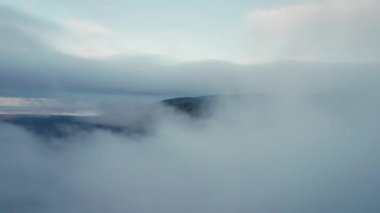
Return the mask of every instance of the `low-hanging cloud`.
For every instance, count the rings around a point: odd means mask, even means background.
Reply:
[[[213,116],[198,120],[186,119],[170,110],[160,110],[160,119],[155,122],[152,133],[143,137],[132,137],[100,130],[91,133],[77,134],[70,138],[42,141],[28,132],[5,124],[1,125],[0,162],[1,171],[0,210],[7,212],[143,212],[285,212],[377,212],[380,208],[376,198],[379,194],[378,178],[380,174],[377,168],[380,161],[377,126],[380,117],[376,113],[380,102],[370,96],[266,97],[264,97],[228,97],[220,99],[213,111]],[[333,104],[337,99],[346,106]],[[128,108],[139,114],[138,109]],[[124,114],[123,110],[118,110],[120,115]]]

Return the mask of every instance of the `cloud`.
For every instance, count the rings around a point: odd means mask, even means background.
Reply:
[[[252,11],[247,17],[252,24],[252,29],[249,35],[250,44],[253,60],[260,61],[289,60],[297,60],[333,62],[379,62],[380,53],[378,43],[376,39],[380,34],[379,16],[377,12],[380,7],[379,1],[373,0],[356,1],[350,0],[318,0],[291,6],[284,7],[276,9],[265,9]]]
[[[269,95],[265,98],[249,98],[220,99],[212,117],[198,121],[183,119],[169,110],[158,110],[160,119],[150,126],[152,134],[138,138],[101,131],[73,136],[65,140],[42,141],[27,132],[12,126],[0,124],[0,180],[2,184],[0,192],[0,210],[20,212],[111,212],[145,212],[279,212],[283,213],[299,211],[306,212],[346,212],[356,209],[375,213],[380,207],[376,199],[379,195],[378,166],[380,159],[378,152],[378,131],[379,117],[377,112],[380,101],[369,96],[306,96],[290,97]],[[116,105],[108,107],[114,114],[144,116],[139,107],[124,108]],[[120,123],[119,117],[109,117],[108,122]],[[343,107],[332,104],[334,100],[338,103],[349,103]]]
[[[123,52],[114,47],[107,46],[108,41],[116,38],[111,37],[116,34],[115,32],[102,25],[86,21],[75,19],[73,19],[66,22],[66,26],[68,30],[68,34],[67,38],[63,39],[58,46],[63,52],[76,56],[88,58],[96,58],[100,59],[118,56],[123,54]]]
[[[46,35],[46,34],[50,35],[55,33],[62,32],[62,28],[52,21],[46,20],[38,16],[26,13],[5,5],[0,4],[0,26],[3,28],[15,28],[31,35],[36,37]]]
[[[93,23],[81,20],[72,19],[74,20],[69,20],[66,25],[67,25],[70,30],[83,36],[102,36],[111,34],[111,30],[110,30],[105,27],[98,24]]]
[[[68,48],[65,50],[66,52],[75,56],[83,57],[88,58],[93,58],[97,59],[108,58],[123,55],[123,52],[113,48],[105,47],[71,47],[73,48]]]
[[[244,98],[221,99],[209,118],[194,120],[165,108],[136,104],[124,105],[107,98],[99,108],[104,111],[103,117],[89,118],[87,122],[121,125],[148,125],[150,135],[135,137],[103,131],[85,132],[63,139],[43,140],[28,132],[12,125],[0,124],[0,212],[82,212],[132,212],[136,213],[207,212],[348,212],[379,212],[379,144],[379,64],[373,63],[312,63],[288,62],[248,65],[236,64],[223,61],[175,62],[152,56],[120,56],[106,59],[82,58],[60,52],[40,37],[46,31],[59,32],[44,25],[43,19],[27,24],[16,20],[26,20],[27,14],[12,12],[7,18],[18,24],[0,25],[0,70],[0,94],[10,96],[80,97],[84,98],[105,96],[109,97],[135,95],[173,96],[215,94],[245,94]],[[320,13],[319,4],[326,8],[327,3],[316,2],[311,5],[260,14],[262,23],[279,23],[275,25],[261,25],[268,28],[268,36],[277,33],[298,32],[305,27],[315,13]],[[23,104],[24,99],[0,99],[7,104]],[[35,29],[38,34],[30,34],[21,27],[27,25]],[[316,57],[313,53],[304,55],[300,51],[291,56]],[[326,14],[326,18],[338,13],[336,7]],[[33,104],[39,105],[51,99],[37,99]],[[308,12],[300,15],[300,10]]]
[[[203,95],[208,94],[269,93],[322,93],[321,88],[336,92],[345,92],[345,88],[356,88],[358,92],[373,93],[377,91],[379,75],[379,64],[373,63],[311,63],[289,62],[262,64],[236,64],[224,61],[204,61],[182,62],[172,61],[155,56],[139,55],[120,55],[99,60],[95,56],[116,55],[113,49],[94,48],[90,51],[77,47],[78,54],[82,53],[93,56],[89,58],[79,57],[65,53],[56,48],[53,44],[47,43],[37,35],[27,33],[16,26],[0,26],[1,33],[0,42],[3,46],[0,50],[0,96],[46,96],[50,97],[85,96],[108,96],[116,95],[120,96],[135,95],[174,96]],[[48,28],[38,22],[30,25],[41,33]],[[29,17],[25,14],[15,13],[7,19],[22,19],[17,17]]]

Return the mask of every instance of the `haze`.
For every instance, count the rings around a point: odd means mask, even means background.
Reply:
[[[35,213],[61,212],[158,213],[197,212],[286,213],[296,212],[317,213],[379,212],[380,179],[380,134],[378,130],[380,123],[380,48],[378,40],[380,36],[380,0],[278,0],[173,1],[165,0],[126,1],[85,0],[81,1],[13,0],[0,0],[0,212]],[[91,131],[77,131],[75,126],[61,127],[69,134],[64,137],[44,137],[6,119],[25,116],[69,116],[97,127]],[[214,101],[203,116],[193,116],[160,102],[168,98],[211,96]],[[101,125],[145,130],[134,134],[107,128]]]

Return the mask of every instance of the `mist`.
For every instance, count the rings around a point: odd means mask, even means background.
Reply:
[[[377,212],[380,208],[377,199],[380,194],[378,179],[380,174],[378,167],[380,161],[377,125],[379,125],[378,98],[369,93],[341,95],[306,95],[293,93],[276,95],[220,97],[213,106],[211,116],[195,119],[165,106],[145,107],[109,108],[112,114],[103,122],[120,124],[121,120],[139,121],[137,117],[145,119],[154,117],[150,123],[150,134],[136,137],[101,130],[74,135],[68,138],[43,141],[31,133],[12,125],[2,124],[0,130],[0,168],[0,208],[2,212],[190,212]]]
[[[380,136],[379,57],[377,1],[322,1],[298,4],[294,2],[290,6],[272,5],[272,9],[254,10],[248,14],[246,8],[234,18],[237,22],[229,22],[230,14],[218,10],[220,16],[204,11],[209,17],[195,18],[194,25],[198,31],[186,28],[199,13],[200,5],[193,5],[194,15],[182,1],[181,10],[169,9],[166,2],[157,1],[157,7],[147,3],[148,11],[164,6],[164,15],[171,21],[180,21],[179,15],[185,15],[187,21],[171,27],[164,22],[158,27],[152,20],[162,21],[154,11],[152,18],[139,20],[147,11],[136,8],[109,1],[103,6],[96,3],[40,2],[43,6],[16,4],[12,1],[0,6],[0,186],[0,212],[33,213],[226,213],[292,213],[296,212],[319,213],[380,213],[380,169]],[[98,128],[87,131],[85,126],[65,126],[60,137],[42,137],[29,129],[4,121],[2,117],[20,116],[25,114],[71,115]],[[191,116],[159,101],[165,98],[212,95],[213,101],[203,116]],[[192,56],[180,61],[161,54],[151,55],[151,53],[169,52],[172,56],[193,55],[203,60],[197,61]],[[87,15],[96,4],[104,12]],[[237,35],[248,36],[238,47],[229,43],[240,42]],[[232,1],[222,8],[234,10],[236,2]],[[125,48],[118,55],[112,44]],[[214,56],[213,51],[217,56],[232,55],[225,60]],[[117,127],[126,127],[133,132],[123,132]],[[241,58],[239,52],[245,50],[250,53]],[[223,29],[224,24],[233,26],[234,30]],[[192,41],[198,33],[201,43]],[[52,8],[61,8],[64,13],[55,12]],[[120,9],[119,13],[110,12],[111,8]],[[215,4],[210,4],[211,11],[215,11]],[[135,15],[124,11],[131,8]],[[249,20],[237,21],[244,17]]]

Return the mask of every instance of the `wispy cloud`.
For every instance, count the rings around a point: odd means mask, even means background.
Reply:
[[[64,49],[64,51],[70,54],[81,57],[89,58],[93,58],[97,59],[114,57],[115,56],[119,56],[123,54],[123,52],[119,50],[113,48],[107,47],[71,47]]]
[[[361,1],[345,0],[319,0],[308,3],[304,3],[275,9],[254,10],[247,16],[252,25],[249,35],[249,39],[253,60],[261,60],[266,61],[283,60],[306,59],[312,61],[337,62],[379,62],[380,54],[380,47],[377,39],[380,35],[380,14],[377,12],[380,8],[380,2],[376,0],[365,0]]]
[[[125,51],[121,51],[120,48],[113,47],[116,45],[110,45],[111,41],[115,39],[115,35],[116,33],[112,30],[100,24],[92,22],[76,19],[71,19],[66,22],[65,25],[68,31],[66,38],[64,38],[58,43],[57,47],[62,50],[66,53],[76,56],[88,58],[95,58],[99,59],[112,57],[121,55]]]
[[[66,23],[67,27],[75,33],[76,33],[83,36],[102,36],[109,35],[113,32],[111,30],[99,24],[94,23],[86,21],[75,19],[71,19],[73,20],[70,20]]]

